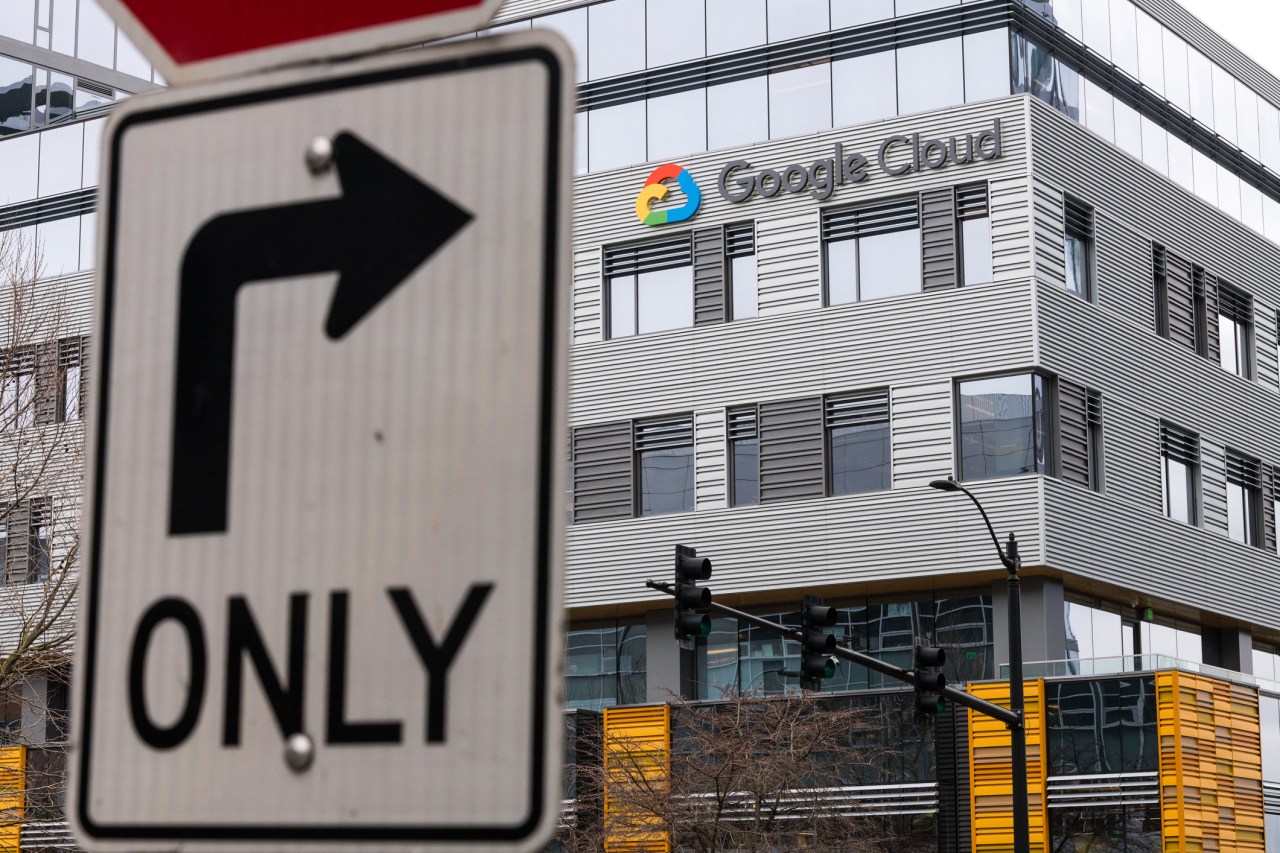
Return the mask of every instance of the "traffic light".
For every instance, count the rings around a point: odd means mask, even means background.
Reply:
[[[821,690],[821,680],[835,676],[836,666],[833,654],[836,647],[836,637],[826,630],[836,624],[836,608],[824,605],[822,598],[805,594],[802,606],[802,638],[801,687],[806,690]]]
[[[677,544],[675,559],[675,637],[681,644],[690,647],[693,641],[710,633],[711,619],[706,612],[711,603],[712,595],[710,588],[696,586],[696,581],[708,580],[712,573],[711,561],[706,558],[697,558],[695,549]]]
[[[942,648],[916,644],[915,649],[915,685],[917,713],[924,716],[940,714],[945,710],[945,699],[942,694],[946,684],[946,678],[941,669],[945,662],[945,653]]]

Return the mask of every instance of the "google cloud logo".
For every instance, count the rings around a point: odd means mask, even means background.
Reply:
[[[635,207],[637,218],[644,224],[653,226],[684,221],[690,219],[699,209],[701,198],[701,190],[684,168],[674,164],[666,164],[659,167],[652,172],[637,197]],[[663,181],[675,179],[679,187],[686,197],[686,202],[682,207],[657,210],[650,210],[651,202],[663,200],[669,194],[669,188]]]

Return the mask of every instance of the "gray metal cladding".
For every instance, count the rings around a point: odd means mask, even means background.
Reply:
[[[1152,251],[1151,240],[1132,231],[1115,217],[1104,213],[1094,213],[1094,245],[1097,301],[1100,306],[1132,318],[1135,323],[1155,328],[1155,310],[1153,298]]]
[[[1202,521],[1204,529],[1225,535],[1228,529],[1225,450],[1221,445],[1202,437],[1200,442],[1201,458],[1201,495]]]
[[[1090,483],[1089,470],[1089,438],[1087,404],[1087,389],[1083,386],[1060,378],[1057,389],[1059,405],[1058,434],[1060,457],[1060,475],[1064,480],[1088,487]]]
[[[1280,316],[1275,308],[1255,298],[1254,309],[1255,361],[1257,368],[1257,378],[1259,383],[1273,390],[1280,391],[1280,344],[1277,327],[1280,322]]]
[[[900,488],[927,485],[929,481],[950,475],[953,471],[952,383],[949,379],[945,381],[895,386],[891,389],[890,419],[892,451],[893,488]]]
[[[575,523],[630,517],[633,513],[633,474],[632,425],[630,420],[575,427],[572,432],[572,460],[574,491],[573,500],[573,518]]]
[[[1171,519],[1109,493],[1101,494],[1048,478],[1044,484],[1045,545],[1051,565],[1069,567],[1079,589],[1094,581],[1104,589],[1130,589],[1155,599],[1187,605],[1204,612],[1215,612],[1274,630],[1280,629],[1280,585],[1276,584],[1277,567],[1276,555]]]
[[[725,294],[726,272],[724,229],[718,226],[693,230],[693,275],[694,321],[695,325],[724,322],[726,318]]]
[[[646,602],[658,607],[670,607],[670,599],[643,587],[646,579],[670,575],[671,542],[688,544],[716,563],[712,585],[718,597],[768,590],[827,587],[829,595],[863,593],[863,583],[927,578],[937,589],[973,584],[975,574],[999,570],[987,530],[967,499],[921,487],[685,513],[678,513],[572,526],[567,529],[568,607]],[[1041,565],[1040,477],[1029,476],[971,484],[999,531],[1016,531],[1024,564]]]
[[[1169,339],[1194,352],[1196,348],[1196,334],[1195,305],[1192,280],[1192,265],[1186,260],[1166,250],[1166,257]]]
[[[756,240],[758,307],[759,316],[763,317],[821,306],[821,264],[822,246],[819,236],[819,217],[816,209],[758,220],[756,224]]]
[[[1263,464],[1262,501],[1263,507],[1263,541],[1266,549],[1271,552],[1277,552],[1277,533],[1276,504],[1280,487],[1278,480],[1277,466]]]
[[[928,292],[953,288],[958,284],[958,258],[955,192],[952,187],[924,191],[920,195],[920,224],[921,228],[923,291]]]
[[[727,507],[726,420],[726,411],[722,408],[695,411],[694,416],[695,446],[694,452],[695,464],[695,509],[699,511]]]
[[[603,262],[601,249],[597,248],[580,249],[573,253],[572,336],[573,343],[601,340],[603,334],[601,289]]]
[[[758,425],[760,464],[760,500],[762,504],[819,497],[825,494],[823,399],[819,396],[763,403],[759,406]]]
[[[1036,279],[1065,287],[1065,230],[1063,206],[1063,192],[1036,179],[1032,184],[1032,195],[1034,207],[1034,268]]]
[[[1199,296],[1202,290],[1205,307],[1205,325],[1207,345],[1207,351],[1206,356],[1209,361],[1216,364],[1220,363],[1220,334],[1217,320],[1219,312],[1219,289],[1217,277],[1206,272],[1198,283],[1193,275],[1193,286]]]

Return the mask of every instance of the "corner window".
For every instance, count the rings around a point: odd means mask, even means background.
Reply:
[[[921,245],[918,198],[913,197],[867,206],[826,211],[823,216],[822,229],[826,259],[826,297],[828,306],[921,292],[922,286]]]
[[[606,288],[605,298],[607,318],[606,337],[610,339],[694,326],[693,272],[691,242],[688,234],[674,239],[606,250],[604,259]]]
[[[1226,456],[1228,534],[1235,541],[1259,547],[1263,545],[1262,528],[1262,489],[1261,464],[1259,460],[1228,450]]]
[[[1093,279],[1092,272],[1093,250],[1093,212],[1090,207],[1070,197],[1065,197],[1064,202],[1065,246],[1066,262],[1066,288],[1081,299],[1093,300]]]
[[[888,392],[882,390],[830,397],[825,400],[825,424],[827,436],[827,456],[829,463],[828,494],[835,495],[889,489],[891,481]]]
[[[1175,520],[1194,525],[1199,523],[1199,509],[1198,490],[1200,459],[1199,440],[1197,435],[1168,424],[1161,424],[1161,437],[1162,473],[1164,490],[1164,512],[1166,516]]]
[[[728,316],[732,321],[756,317],[758,312],[757,269],[754,241],[754,224],[747,224],[727,226],[725,233],[726,259],[728,268],[729,288]]]
[[[760,451],[758,433],[758,412],[755,406],[729,409],[727,416],[727,434],[729,450],[729,502],[731,506],[754,505],[760,503]]]
[[[1218,295],[1218,326],[1220,350],[1220,364],[1226,370],[1246,379],[1252,378],[1252,316],[1253,312],[1252,297],[1248,294],[1219,282]]]
[[[635,468],[638,473],[637,486],[637,515],[642,516],[692,511],[694,507],[694,453],[692,416],[639,422],[634,425]]]
[[[956,198],[961,240],[962,284],[967,285],[991,282],[992,278],[991,234],[987,188],[986,183],[958,188]]]
[[[1051,410],[1046,399],[1049,381],[1038,373],[964,381],[958,384],[959,437],[960,476],[962,480],[974,480],[1034,473],[1051,474],[1049,447],[1052,437],[1048,414]]]

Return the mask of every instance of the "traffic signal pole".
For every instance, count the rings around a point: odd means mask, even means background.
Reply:
[[[940,695],[958,704],[1005,723],[1016,734],[1022,730],[1022,715],[982,699],[957,688],[947,685],[940,690]],[[836,645],[831,654],[911,685],[916,686],[916,676],[914,671],[906,670],[857,651]],[[710,609],[756,626],[768,629],[800,642],[804,643],[804,630],[791,628],[713,601],[708,605]],[[648,580],[645,586],[675,597],[674,585]]]

